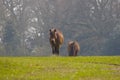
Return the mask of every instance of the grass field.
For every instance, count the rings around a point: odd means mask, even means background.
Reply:
[[[0,80],[120,80],[120,56],[91,56],[73,57],[65,57],[52,56],[48,57],[0,57]]]

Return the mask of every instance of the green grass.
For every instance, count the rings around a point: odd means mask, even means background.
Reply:
[[[120,80],[120,57],[118,56],[96,56],[78,57],[64,57],[52,56],[50,57],[0,57],[0,80]]]

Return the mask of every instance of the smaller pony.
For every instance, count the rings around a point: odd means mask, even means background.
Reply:
[[[68,52],[69,56],[77,56],[77,54],[80,50],[80,47],[78,42],[76,41],[69,41],[68,44]]]

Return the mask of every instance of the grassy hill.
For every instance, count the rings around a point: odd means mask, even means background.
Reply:
[[[75,57],[64,57],[53,56],[49,57],[0,57],[0,80],[120,80],[120,56],[99,56]]]

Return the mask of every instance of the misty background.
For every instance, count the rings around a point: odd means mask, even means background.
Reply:
[[[75,40],[79,42],[81,49],[81,50],[78,55],[82,56],[85,55],[120,55],[120,0],[0,0],[0,56],[47,56],[52,55],[51,47],[49,43],[49,29],[53,27],[59,29],[63,32],[64,38],[65,39],[64,43],[60,49],[60,55],[65,56],[69,55],[68,54],[67,49],[67,45],[68,41],[73,40]]]

